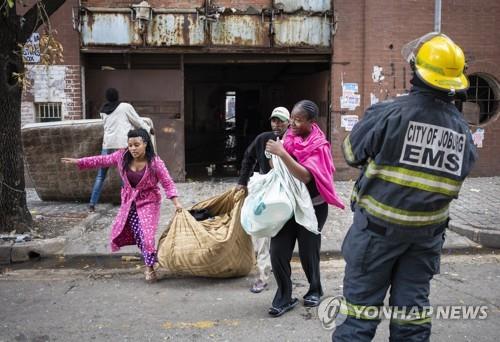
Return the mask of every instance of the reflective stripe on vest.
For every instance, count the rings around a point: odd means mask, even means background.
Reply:
[[[408,319],[403,319],[405,320],[399,319],[391,319],[391,323],[393,324],[404,325],[410,324],[415,325],[419,325],[429,323],[431,323],[432,320],[431,317],[427,317],[429,318],[415,319],[410,320]]]
[[[357,319],[366,320],[379,320],[384,317],[389,317],[384,315],[386,310],[380,306],[371,306],[357,305],[349,302],[344,299],[343,304],[340,308],[340,313],[347,316]],[[423,310],[413,313],[410,309],[410,313],[403,309],[403,312],[395,311],[391,309],[387,308],[388,313],[391,315],[391,324],[405,325],[410,324],[417,325],[429,323],[431,322],[431,318],[429,315],[429,311]]]
[[[364,195],[359,198],[353,191],[353,197],[358,205],[366,210],[369,214],[382,220],[397,225],[417,227],[443,223],[449,218],[449,205],[447,205],[442,209],[435,211],[412,211],[395,208],[378,201],[369,195]]]
[[[410,187],[425,191],[443,194],[452,197],[457,197],[461,187],[462,183],[461,181],[456,181],[452,179],[444,177],[432,175],[427,173],[416,171],[401,167],[381,165],[377,165],[374,161],[371,161],[368,166],[365,172],[366,177],[371,178],[375,177],[383,180],[389,182],[408,187]]]
[[[376,306],[369,306],[357,305],[344,300],[345,306],[340,306],[340,313],[357,319],[370,320],[376,320],[380,319],[379,313],[380,307]]]
[[[350,135],[348,135],[344,140],[342,145],[345,157],[349,163],[353,163],[355,160],[355,158],[350,141]]]

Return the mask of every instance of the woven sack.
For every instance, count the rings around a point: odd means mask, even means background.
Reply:
[[[203,221],[197,221],[186,209],[176,213],[169,226],[160,239],[158,249],[158,260],[161,266],[168,268],[175,274],[222,278],[245,276],[252,270],[255,260],[254,250],[250,236],[245,233],[240,224],[240,213],[246,192],[233,189],[194,205],[191,209],[207,209],[212,217]]]

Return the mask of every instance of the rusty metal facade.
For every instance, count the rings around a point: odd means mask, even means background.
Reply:
[[[269,1],[269,7],[258,9],[250,6],[245,10],[217,6],[215,1],[205,0],[203,6],[191,9],[181,8],[160,8],[152,7],[146,2],[127,8],[111,8],[81,7],[78,18],[83,48],[108,46],[153,48],[158,47],[186,47],[277,48],[330,48],[331,42],[333,15],[332,0],[289,0]]]
[[[148,30],[146,45],[151,46],[204,46],[206,42],[203,23],[196,19],[196,15],[190,14],[159,14],[152,17],[154,18],[151,26],[151,30]]]
[[[281,7],[285,9],[285,11],[289,12],[302,11],[300,10],[311,12],[326,12],[331,11],[331,1],[317,0],[281,0],[275,1],[277,7]]]
[[[131,45],[131,38],[134,32],[130,16],[125,15],[121,13],[97,13],[82,17],[81,26],[81,36],[83,45],[106,45],[110,44],[115,45]]]

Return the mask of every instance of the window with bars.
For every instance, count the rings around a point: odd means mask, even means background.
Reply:
[[[476,124],[481,124],[485,123],[498,113],[500,97],[500,90],[497,82],[491,77],[485,74],[473,74],[468,76],[470,84],[470,86],[467,92],[467,102],[474,103],[477,109],[475,111],[477,116],[475,122],[470,122]]]
[[[37,122],[43,122],[62,121],[62,104],[58,102],[46,102],[42,103],[36,103]]]

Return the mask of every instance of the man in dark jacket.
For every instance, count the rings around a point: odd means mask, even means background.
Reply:
[[[256,137],[246,150],[243,157],[241,170],[237,188],[245,190],[249,179],[253,174],[257,162],[259,166],[259,173],[264,174],[268,173],[271,169],[269,157],[266,154],[265,150],[267,141],[282,138],[288,127],[290,115],[288,110],[283,107],[277,107],[271,113],[270,120],[272,131],[262,133]],[[267,287],[267,283],[271,270],[271,264],[269,251],[270,247],[270,238],[254,238],[253,241],[257,254],[257,265],[259,272],[258,277],[250,290],[252,293],[260,293]]]
[[[402,50],[413,69],[412,89],[408,95],[374,105],[367,110],[363,118],[346,138],[343,145],[344,156],[348,164],[362,169],[353,191],[351,207],[354,212],[354,221],[343,243],[342,254],[346,262],[344,282],[344,297],[340,312],[345,321],[337,327],[332,337],[332,341],[371,341],[382,316],[377,314],[389,311],[381,309],[386,293],[390,287],[389,304],[393,310],[390,319],[390,341],[430,341],[431,319],[429,304],[430,281],[439,271],[440,257],[449,216],[449,204],[458,194],[462,183],[471,170],[476,159],[476,153],[469,127],[452,102],[456,93],[468,89],[468,81],[464,74],[465,59],[462,51],[447,35],[432,33],[406,45]]]

